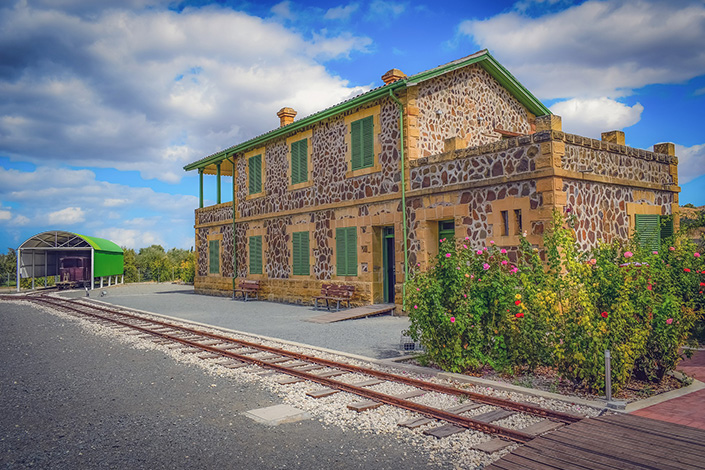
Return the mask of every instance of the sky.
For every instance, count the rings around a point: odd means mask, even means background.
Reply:
[[[286,106],[298,110],[298,119],[378,86],[385,71],[395,67],[410,75],[486,49],[562,120],[565,131],[599,139],[601,131],[624,130],[628,146],[647,149],[660,142],[675,142],[679,162],[680,204],[705,205],[705,0],[594,0],[442,1],[291,1],[34,0],[6,0],[0,3],[0,252],[15,248],[32,235],[49,230],[65,230],[112,240],[125,248],[139,248],[158,243],[168,249],[194,246],[194,209],[198,207],[198,173],[183,171],[184,165],[278,127],[277,111]],[[205,176],[205,205],[216,203],[215,176]],[[223,177],[223,202],[231,201],[232,179]]]

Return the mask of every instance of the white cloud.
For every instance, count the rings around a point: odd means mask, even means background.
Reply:
[[[705,73],[705,54],[702,47],[705,42],[705,4],[698,0],[671,2],[655,0],[613,0],[601,1],[591,0],[558,12],[536,17],[532,17],[513,11],[482,20],[475,19],[464,21],[459,25],[459,34],[472,37],[477,44],[488,49],[531,90],[540,98],[564,98],[571,97],[588,98],[607,97],[614,98],[630,94],[632,90],[651,84],[679,83]]]
[[[97,231],[96,236],[110,240],[122,247],[133,248],[139,248],[151,246],[152,244],[164,245],[164,240],[158,233],[136,229],[109,228]]]
[[[141,242],[154,241],[174,247],[192,246],[193,240],[187,245],[180,244],[183,239],[193,239],[193,209],[198,206],[198,197],[157,192],[150,188],[128,186],[96,180],[91,171],[40,167],[33,171],[23,171],[0,168],[0,201],[12,202],[14,216],[10,219],[0,218],[0,230],[7,230],[11,227],[23,226],[31,228],[37,232],[60,228],[73,230],[90,235],[100,236],[110,230],[133,230],[147,233],[143,236],[132,236],[136,244],[129,247],[139,248]],[[47,214],[48,200],[55,211]]]
[[[322,30],[309,39],[277,23],[221,7],[186,8],[180,12],[166,9],[167,1],[87,2],[65,0],[58,10],[54,1],[25,2],[18,0],[14,5],[0,9],[0,48],[3,52],[0,75],[0,145],[5,155],[44,166],[53,161],[75,166],[90,166],[140,172],[142,176],[173,183],[184,177],[182,165],[277,127],[276,111],[283,106],[295,107],[302,117],[364,91],[368,87],[350,87],[347,81],[329,74],[322,62],[331,59],[348,57],[352,51],[366,52],[372,40],[347,33],[333,34]],[[274,8],[281,14],[291,6],[285,1]]]
[[[395,18],[401,15],[406,9],[406,4],[393,2],[384,0],[375,0],[370,5],[370,12],[368,18],[373,19],[382,20],[390,17]]]
[[[48,223],[51,225],[55,225],[59,224],[65,226],[76,224],[85,220],[85,212],[79,207],[68,207],[48,214]]]
[[[12,216],[12,213],[8,210],[0,210],[0,220],[10,220]]]
[[[271,9],[272,13],[279,17],[289,20],[294,20],[295,16],[291,10],[291,1],[286,0],[274,5]]]
[[[643,107],[639,102],[631,106],[604,97],[595,99],[584,99],[576,98],[556,103],[550,108],[553,113],[562,117],[563,131],[599,139],[603,131],[620,130],[635,124],[640,120]]]
[[[359,4],[353,3],[348,5],[331,8],[327,10],[324,16],[324,19],[333,20],[345,20],[349,19],[352,14],[359,9]]]
[[[104,201],[103,205],[106,207],[115,207],[125,205],[128,201],[127,199],[121,198],[109,198]]]
[[[679,182],[681,185],[689,182],[705,174],[705,144],[701,144],[687,147],[680,145],[676,145],[676,154],[679,160],[678,166]]]

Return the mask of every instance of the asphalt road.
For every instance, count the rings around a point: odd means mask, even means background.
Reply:
[[[0,303],[0,468],[93,469],[402,469],[428,468],[428,455],[389,436],[364,434],[358,431],[324,426],[314,419],[268,427],[241,415],[244,411],[278,404],[282,401],[256,384],[236,383],[234,379],[209,375],[199,367],[178,362],[160,351],[136,349],[112,339],[95,335],[75,326],[74,322],[23,305]]]

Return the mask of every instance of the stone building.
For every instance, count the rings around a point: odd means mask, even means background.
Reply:
[[[661,217],[671,215],[678,202],[677,165],[673,143],[659,144],[651,151],[626,147],[622,131],[608,132],[596,140],[562,132],[560,117],[554,115],[486,51],[408,77],[395,68],[383,75],[384,85],[300,120],[294,120],[296,112],[289,107],[278,111],[281,127],[185,166],[185,170],[199,170],[201,207],[194,212],[198,259],[195,287],[197,292],[228,295],[237,279],[260,279],[264,299],[309,303],[325,282],[355,285],[354,303],[402,302],[402,288],[408,266],[426,267],[437,253],[439,238],[452,236],[479,247],[492,240],[499,246],[514,248],[525,231],[529,241],[537,245],[554,208],[569,208],[578,216],[577,237],[583,248],[593,247],[600,241],[627,237],[636,225],[657,227]],[[216,175],[218,204],[203,208],[203,175]],[[233,202],[220,203],[221,176],[233,176]]]

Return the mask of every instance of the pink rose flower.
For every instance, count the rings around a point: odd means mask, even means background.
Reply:
[[[506,254],[507,252],[507,250],[503,248],[500,250],[501,255],[502,254]]]
[[[455,321],[455,317],[451,317],[450,319],[451,323],[454,323]]]
[[[496,243],[493,241],[488,242],[492,245],[493,245]]]
[[[629,258],[633,256],[633,253],[628,251],[624,253],[624,257],[627,258]]]
[[[418,309],[418,305],[414,305],[414,309]]]
[[[652,251],[653,256],[654,255],[658,255],[658,251]]]
[[[670,325],[671,323],[672,325],[673,319],[674,318],[669,318],[666,320],[666,324]]]
[[[675,247],[671,247],[673,246],[669,247],[669,251],[675,251]]]
[[[483,269],[486,270],[488,270],[490,267],[490,265],[486,263],[483,264]]]
[[[503,260],[502,259],[501,264],[506,266],[508,263],[508,261],[507,260]]]
[[[476,252],[477,255],[481,255],[483,252],[482,250],[478,249]]]
[[[694,253],[694,257],[698,258],[700,257],[700,253],[696,252]]]
[[[445,255],[447,258],[451,257],[451,255],[452,254],[448,253]]]

